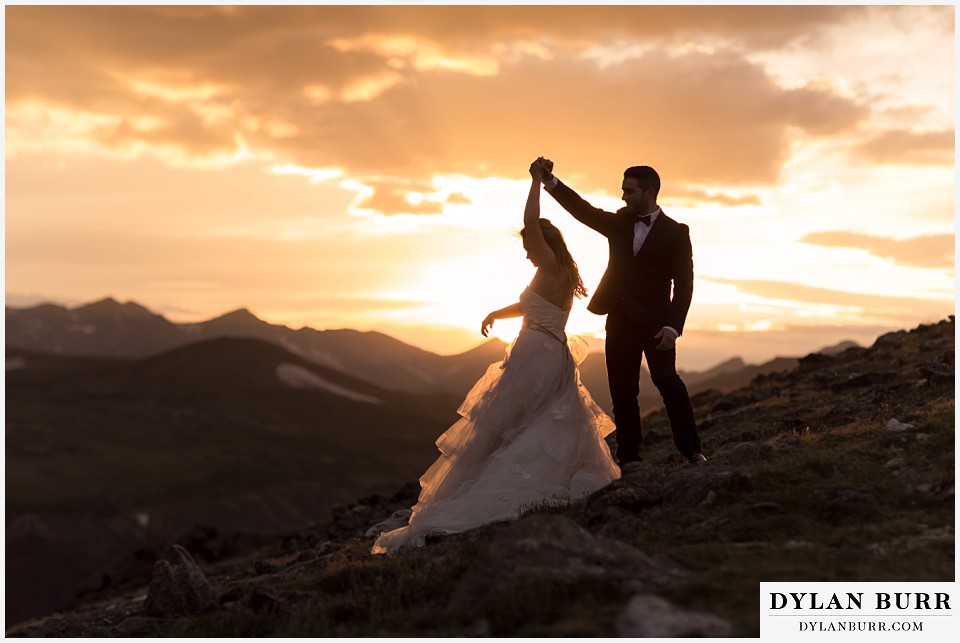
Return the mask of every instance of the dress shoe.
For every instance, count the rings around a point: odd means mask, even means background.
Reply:
[[[701,453],[696,453],[687,457],[688,463],[695,465],[701,465],[707,463],[707,458]]]

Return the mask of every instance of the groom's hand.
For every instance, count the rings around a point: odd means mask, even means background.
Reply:
[[[655,350],[664,351],[670,350],[675,347],[677,337],[671,329],[663,328],[654,337],[655,339],[659,339],[660,341]]]

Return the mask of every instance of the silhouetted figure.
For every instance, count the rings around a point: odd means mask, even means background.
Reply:
[[[587,354],[585,342],[575,339],[569,343],[564,331],[574,297],[586,294],[579,272],[558,229],[538,216],[542,166],[535,162],[530,169],[533,178],[524,214],[523,248],[538,271],[517,302],[486,316],[480,330],[485,337],[496,319],[523,316],[523,326],[503,361],[492,365],[474,386],[459,409],[462,417],[436,441],[442,454],[420,479],[422,490],[407,525],[378,536],[371,553],[391,553],[404,546],[422,546],[427,535],[457,533],[492,522],[518,518],[519,509],[541,503],[573,500],[595,491],[619,477],[619,472],[603,438],[615,429],[609,417],[602,412],[579,381],[577,366]]]
[[[591,205],[552,174],[553,162],[538,158],[546,190],[575,218],[607,238],[609,250],[608,266],[587,309],[599,315],[606,314],[606,364],[616,426],[617,459],[620,466],[640,460],[641,420],[638,401],[641,360],[646,356],[651,377],[664,402],[677,449],[693,464],[705,463],[688,392],[676,369],[676,340],[682,332],[691,301],[693,286],[692,250],[688,227],[669,218],[657,204],[661,178],[653,168],[646,166],[629,167],[623,174],[622,197],[626,205],[615,213],[606,212]]]

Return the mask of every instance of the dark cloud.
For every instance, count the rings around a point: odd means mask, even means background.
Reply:
[[[954,266],[955,254],[955,237],[951,234],[930,235],[903,239],[896,239],[873,236],[855,232],[832,231],[810,233],[801,238],[800,242],[829,247],[851,248],[863,250],[873,255],[904,265],[927,268],[950,268]]]
[[[914,165],[921,164],[935,164],[952,165],[954,161],[955,134],[953,130],[922,132],[914,132],[906,130],[895,130],[881,133],[855,148],[854,153],[877,163]]]

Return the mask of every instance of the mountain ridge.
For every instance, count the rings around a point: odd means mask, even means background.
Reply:
[[[7,346],[42,352],[98,357],[143,357],[161,353],[186,344],[224,336],[253,337],[269,341],[318,364],[330,367],[388,389],[417,394],[446,393],[460,395],[470,388],[482,367],[503,359],[506,344],[494,338],[458,355],[439,355],[405,343],[381,332],[346,329],[319,330],[304,326],[296,330],[262,320],[244,307],[205,321],[175,324],[134,302],[121,303],[111,297],[71,309],[50,304],[27,308],[6,308]],[[741,386],[758,374],[787,369],[796,365],[796,358],[778,357],[761,364],[747,364],[739,357],[732,357],[702,372],[679,371],[693,392],[710,388],[728,390]],[[589,354],[582,368],[584,382],[607,413],[611,411],[603,354],[595,352]],[[641,378],[641,407],[647,409],[658,406],[661,401],[644,366]],[[101,332],[96,323],[103,323],[105,317],[108,324],[106,332]],[[853,342],[846,343],[823,350],[836,350]]]

